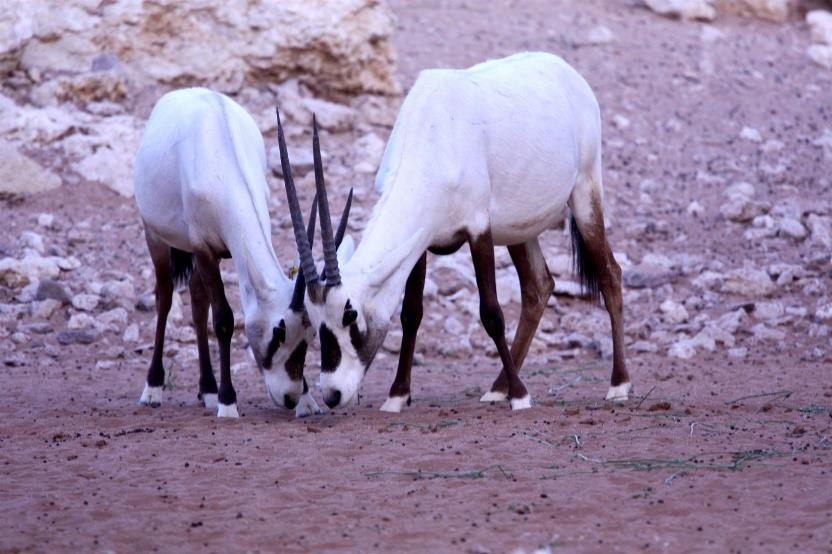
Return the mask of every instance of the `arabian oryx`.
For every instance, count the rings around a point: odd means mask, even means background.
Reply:
[[[339,267],[334,255],[323,178],[317,180],[323,247],[329,245],[325,280],[306,272],[309,317],[319,330],[322,353],[321,382],[325,403],[331,407],[343,406],[355,396],[364,375],[386,335],[391,317],[404,290],[401,318],[403,337],[397,374],[382,410],[396,412],[410,401],[410,376],[416,335],[422,316],[422,299],[426,270],[426,251],[448,255],[467,243],[470,247],[479,292],[481,321],[496,345],[504,368],[481,401],[509,400],[512,409],[530,408],[531,399],[518,374],[554,285],[538,241],[539,234],[564,222],[567,205],[571,210],[571,230],[577,270],[583,286],[595,300],[602,292],[612,325],[614,360],[608,400],[626,400],[631,386],[624,359],[622,317],[621,273],[606,239],[603,212],[600,106],[585,80],[562,59],[546,53],[525,53],[459,70],[431,70],[422,72],[402,105],[375,181],[381,195],[359,245],[350,259]],[[522,302],[520,321],[510,350],[506,344],[503,315],[496,295],[494,245],[507,245],[520,279]],[[303,271],[313,267],[297,205],[292,213]]]
[[[157,102],[148,121],[136,159],[134,173],[136,200],[144,223],[146,239],[155,270],[157,322],[153,355],[140,403],[160,406],[165,372],[162,362],[166,323],[175,285],[188,280],[198,348],[200,370],[199,397],[207,408],[216,408],[219,417],[237,417],[238,413],[230,368],[230,349],[235,320],[225,294],[218,263],[223,258],[232,258],[238,275],[246,335],[272,401],[302,416],[320,412],[303,376],[307,345],[315,337],[304,307],[304,288],[302,276],[292,283],[282,271],[271,242],[271,226],[267,207],[269,191],[265,177],[266,159],[263,138],[253,119],[243,108],[224,95],[198,87],[168,93]],[[207,335],[207,318],[210,305],[220,352],[220,384],[218,389],[210,360]],[[342,216],[342,227],[348,215],[349,205]]]

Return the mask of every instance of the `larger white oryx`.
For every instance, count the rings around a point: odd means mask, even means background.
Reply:
[[[236,417],[238,413],[230,368],[230,345],[234,327],[233,313],[226,298],[219,268],[220,259],[232,257],[238,275],[246,335],[273,402],[295,411],[299,417],[321,411],[310,394],[303,374],[307,345],[315,337],[304,307],[304,284],[300,276],[294,284],[282,271],[272,245],[268,204],[269,190],[265,179],[266,159],[263,138],[254,121],[244,109],[224,95],[200,87],[171,92],[159,99],[148,121],[136,159],[134,174],[136,197],[156,275],[157,324],[153,355],[140,403],[158,406],[161,402],[165,374],[162,362],[166,322],[175,284],[188,280],[200,365],[199,396],[206,407],[217,408],[217,416]],[[207,339],[208,306],[212,307],[214,330],[219,344],[221,377],[219,389],[213,373]]]
[[[391,317],[404,290],[402,313],[403,337],[397,375],[382,410],[399,411],[410,399],[410,374],[417,330],[421,320],[427,250],[443,255],[469,243],[480,297],[480,313],[483,325],[497,347],[504,368],[482,401],[509,400],[513,409],[529,408],[532,401],[518,374],[554,285],[538,241],[539,234],[563,223],[568,205],[572,214],[572,235],[577,269],[584,287],[596,299],[602,291],[612,325],[614,360],[608,399],[626,400],[631,386],[624,360],[620,269],[606,240],[603,213],[600,108],[588,83],[561,58],[546,53],[524,53],[474,66],[466,70],[431,70],[422,72],[404,102],[387,146],[375,185],[382,194],[355,253],[340,269],[334,256],[329,257],[325,281],[307,273],[308,311],[314,326],[318,326],[322,352],[321,383],[326,404],[331,407],[343,406],[355,396],[363,377],[387,333]],[[521,282],[522,312],[511,350],[506,345],[503,315],[496,296],[493,245],[507,245]],[[318,189],[323,242],[328,242],[325,212],[327,201],[321,178]],[[293,222],[301,258],[312,259],[307,246],[303,244],[303,221]]]

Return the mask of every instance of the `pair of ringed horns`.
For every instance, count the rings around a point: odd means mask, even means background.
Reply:
[[[279,150],[284,181],[295,238],[299,253],[301,274],[298,278],[292,300],[293,305],[302,303],[304,283],[310,292],[322,282],[326,286],[339,286],[341,281],[337,258],[337,249],[343,239],[346,229],[353,193],[351,189],[337,230],[334,237],[331,223],[328,199],[325,186],[316,118],[313,114],[313,157],[316,187],[316,194],[309,226],[305,233],[303,219],[292,175],[284,133],[279,112],[276,108]],[[324,256],[324,265],[323,276],[319,275],[312,255],[311,246],[314,236],[315,202],[319,213]]]

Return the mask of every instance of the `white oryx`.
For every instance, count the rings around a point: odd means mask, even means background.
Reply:
[[[232,258],[237,271],[247,339],[264,378],[269,395],[276,404],[296,411],[298,417],[320,412],[302,375],[307,347],[315,335],[305,311],[303,278],[299,277],[294,284],[283,272],[272,245],[268,203],[269,191],[265,177],[266,159],[263,137],[250,115],[240,105],[223,95],[200,87],[169,92],[155,105],[143,135],[134,168],[135,194],[156,276],[157,321],[154,350],[140,403],[157,407],[161,402],[164,382],[163,351],[166,322],[175,285],[189,281],[194,326],[197,334],[200,370],[199,397],[207,408],[216,408],[219,417],[237,417],[236,394],[231,381],[230,346],[235,320],[224,291],[219,268],[221,258]],[[215,334],[219,343],[221,376],[219,389],[213,373],[207,339],[208,306],[212,309]]]
[[[554,285],[537,238],[544,231],[562,224],[569,206],[572,216],[572,236],[577,270],[585,289],[596,299],[602,292],[612,325],[614,360],[608,400],[625,400],[632,386],[625,366],[622,318],[621,274],[604,234],[600,108],[590,87],[576,71],[560,58],[546,53],[524,53],[459,70],[431,70],[422,72],[405,100],[392,131],[375,183],[382,195],[353,256],[339,268],[333,249],[323,178],[317,182],[323,245],[330,243],[325,280],[307,271],[308,314],[319,331],[322,352],[321,383],[325,403],[331,407],[343,406],[356,395],[364,375],[386,335],[391,318],[404,291],[402,314],[403,338],[397,374],[382,410],[397,412],[410,400],[410,374],[417,330],[421,320],[427,250],[443,255],[469,243],[479,289],[481,322],[496,345],[504,368],[482,401],[510,400],[511,409],[529,408],[532,401],[518,374]],[[507,245],[521,282],[522,312],[511,350],[507,346],[502,312],[496,296],[493,245]],[[303,240],[303,222],[296,207],[294,230],[305,272],[311,263],[311,252]]]

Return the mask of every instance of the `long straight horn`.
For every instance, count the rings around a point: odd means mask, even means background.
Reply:
[[[279,152],[287,197],[302,271],[307,287],[312,287],[319,281],[319,277],[312,254],[310,243],[304,230],[303,216],[300,209],[297,195],[293,180],[284,134],[279,114],[279,110],[276,108],[278,131]]]
[[[313,156],[316,186],[319,204],[320,222],[324,260],[324,273],[326,277],[325,286],[339,286],[341,282],[337,259],[337,247],[334,241],[329,208],[324,179],[320,150],[317,123],[315,115],[313,113]]]
[[[295,284],[289,308],[296,313],[304,311],[305,279],[303,272],[299,271]],[[314,235],[317,211],[317,193],[314,198],[309,218],[309,222],[307,228],[307,238],[311,248],[314,242]]]
[[[340,247],[346,231],[351,204],[353,196],[353,188],[351,188],[344,208],[342,214],[339,226],[335,233],[335,241],[336,247]],[[325,269],[320,278],[326,282],[328,279]]]
[[[348,222],[349,213],[351,208],[351,204],[353,197],[353,188],[350,188],[347,200],[343,210],[340,222],[335,234],[335,239],[336,247],[340,247],[340,246],[345,234]]]

